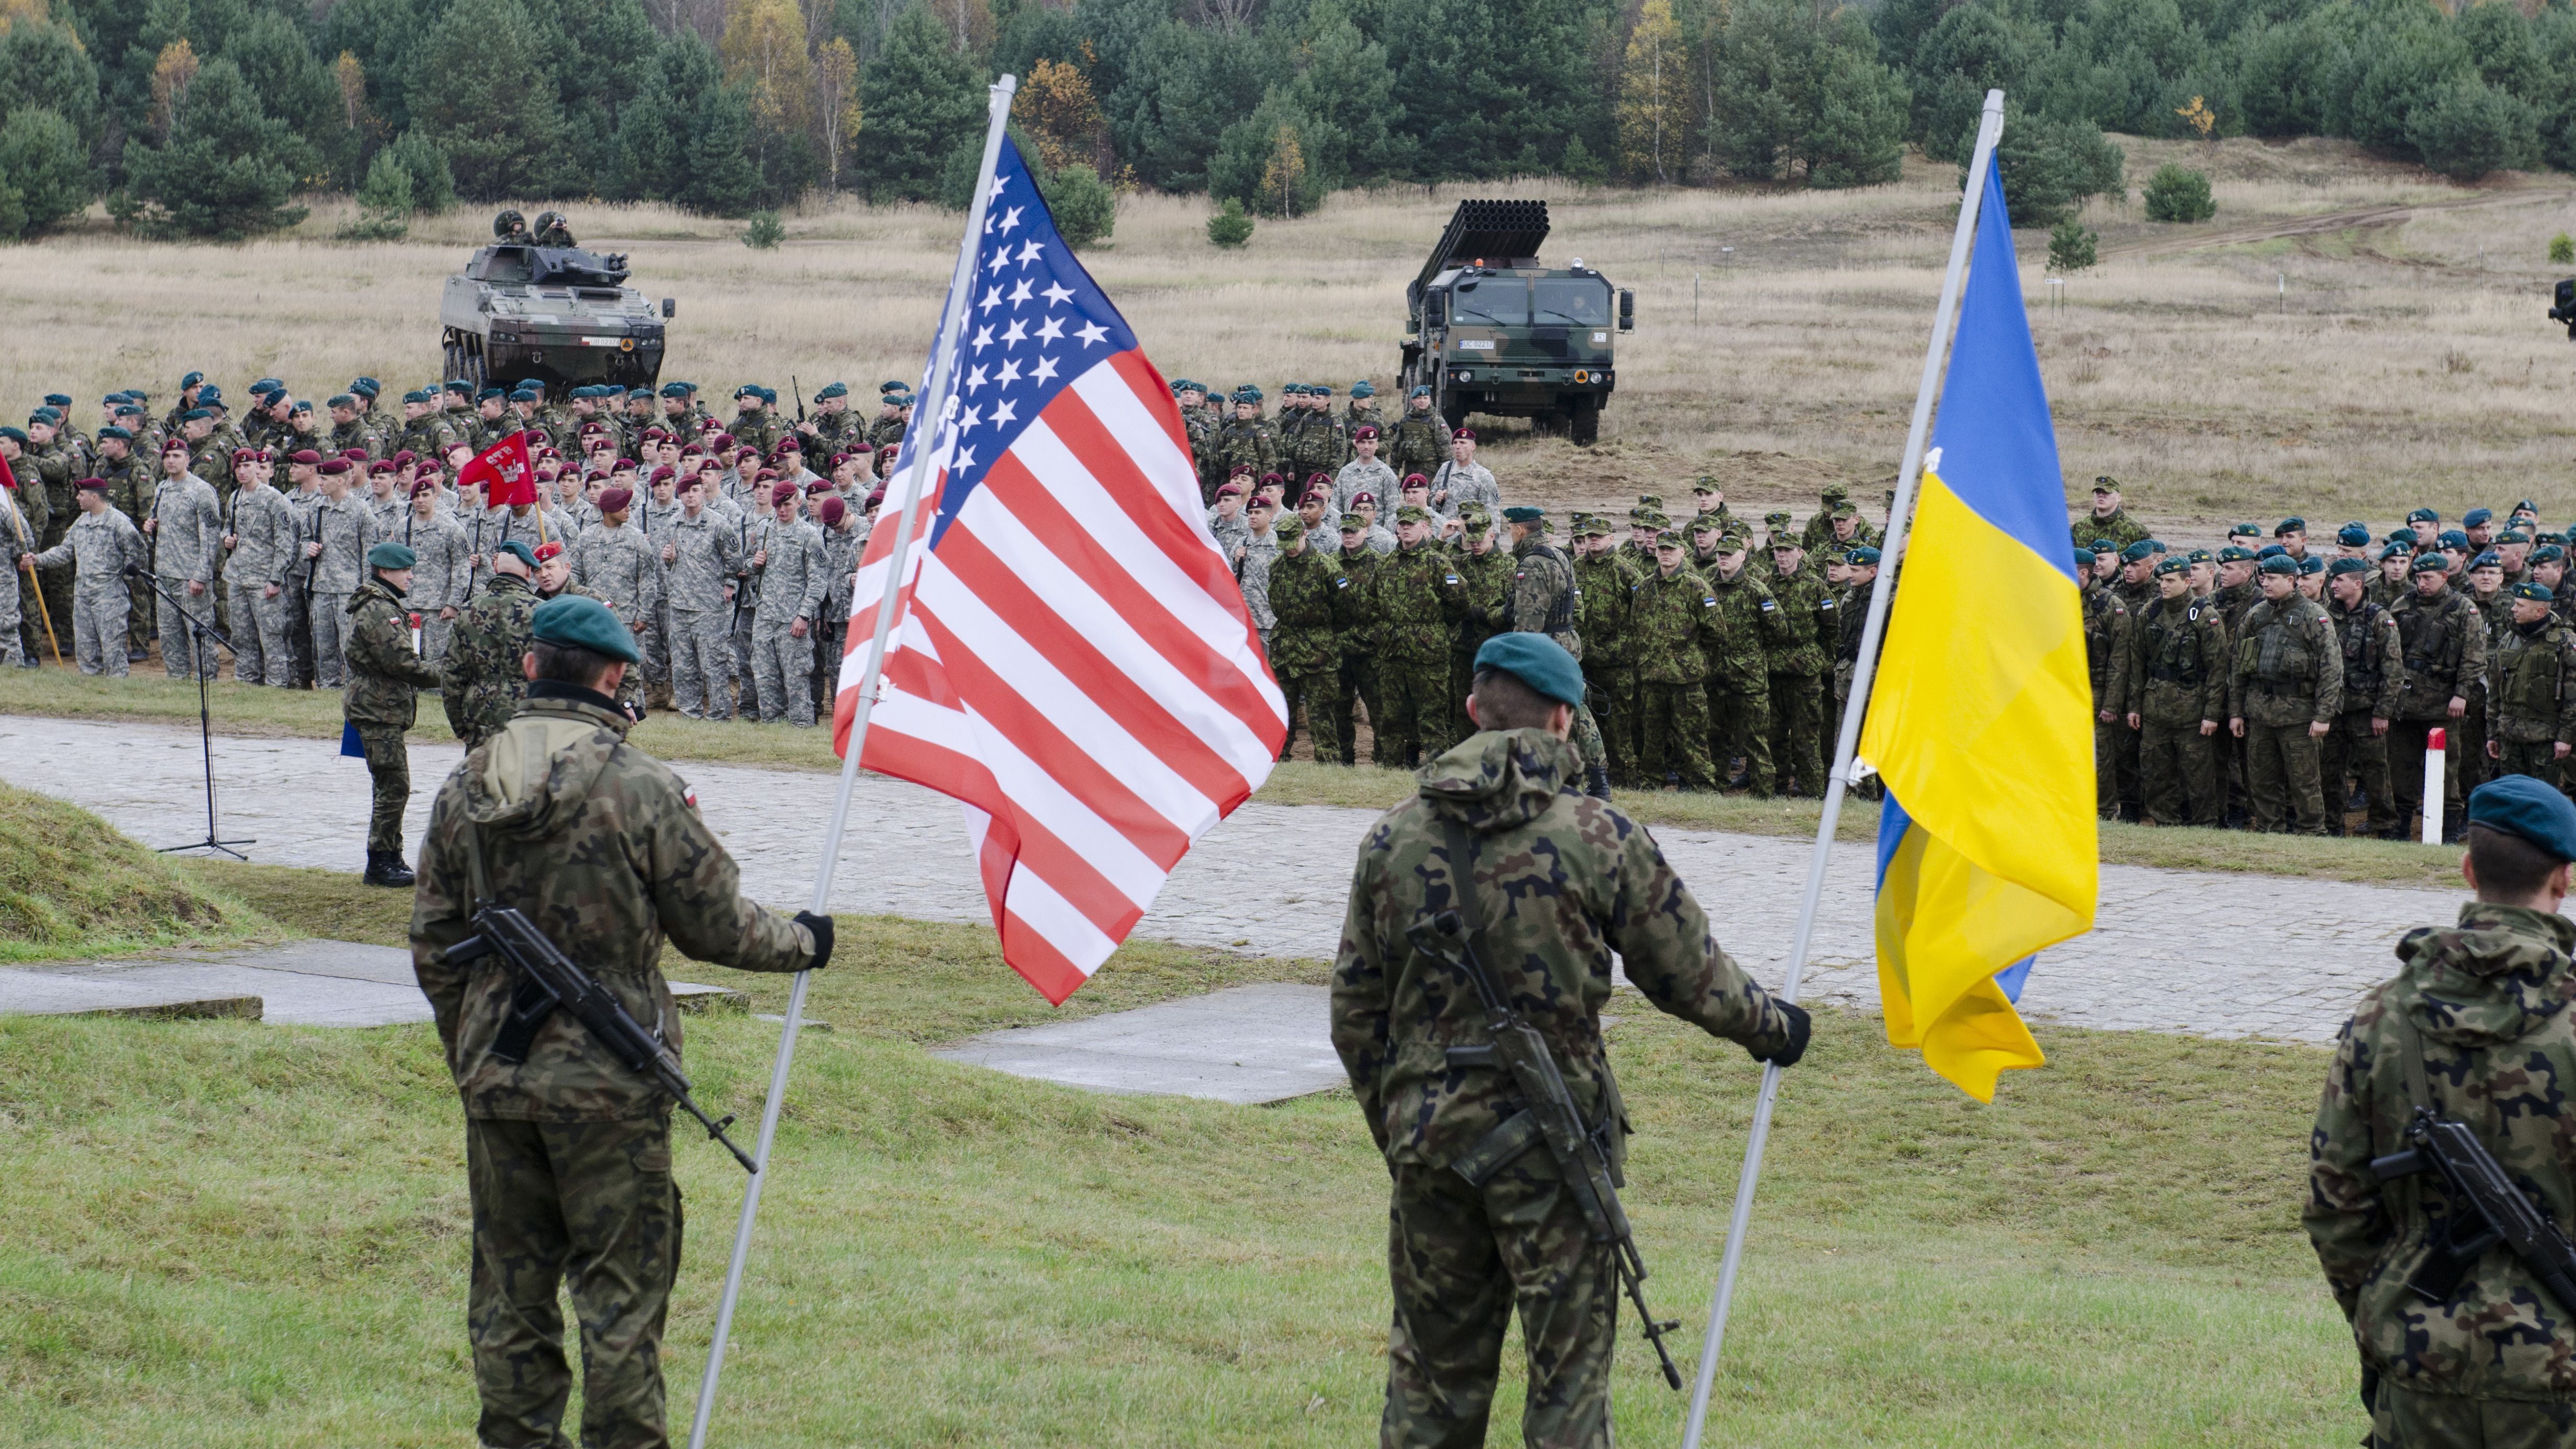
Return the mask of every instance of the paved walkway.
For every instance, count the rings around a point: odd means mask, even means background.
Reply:
[[[2452,920],[2460,897],[2453,892],[2105,866],[2097,930],[2042,957],[2023,998],[2029,1015],[2092,1027],[2330,1041],[2361,990],[2394,970],[2390,947],[2411,926]],[[1349,864],[1371,811],[1253,804],[1240,809],[1188,854],[1137,931],[1142,936],[1271,956],[1330,957],[1338,942]],[[149,846],[182,843],[205,829],[197,734],[182,728],[0,715],[0,777],[86,806]],[[216,738],[214,750],[223,835],[257,840],[243,849],[257,862],[354,870],[363,866],[369,780],[361,762],[339,756],[335,741]],[[833,910],[976,922],[989,920],[956,805],[915,786],[862,777],[831,899]],[[810,895],[820,834],[836,780],[825,774],[691,763],[680,766],[759,900],[799,907]],[[1781,981],[1811,841],[1659,828],[1657,839],[1712,912],[1719,940],[1766,983]],[[1869,850],[1858,844],[1837,847],[1803,996],[1875,1008]],[[435,785],[461,757],[455,746],[413,746],[414,798],[406,835],[417,841]]]

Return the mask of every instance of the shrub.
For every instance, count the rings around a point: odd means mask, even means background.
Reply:
[[[1221,248],[1239,248],[1248,243],[1255,229],[1255,222],[1245,211],[1239,199],[1228,198],[1221,210],[1211,217],[1207,224],[1207,234],[1211,243]]]
[[[44,230],[85,207],[95,193],[95,184],[76,127],[52,110],[32,107],[12,111],[0,129],[0,191],[9,199],[0,201],[0,238],[12,238],[27,232]]]
[[[1116,194],[1092,167],[1079,161],[1037,176],[1037,184],[1058,231],[1068,245],[1081,250],[1108,239],[1115,228]]]
[[[2209,220],[2215,215],[2216,207],[2208,180],[2203,173],[2168,163],[2158,169],[2143,192],[2145,216],[2153,222],[2195,223]]]
[[[2572,239],[2568,233],[2563,231],[2551,239],[2548,248],[2548,260],[2555,264],[2576,263],[2576,239]]]
[[[2098,260],[2098,234],[2070,219],[2058,224],[2051,232],[2048,259],[2049,270],[2060,273],[2071,273],[2092,267]]]
[[[379,151],[370,164],[356,197],[360,209],[358,218],[339,232],[341,239],[365,241],[397,241],[405,235],[414,203],[410,171],[388,150]]]
[[[422,215],[439,215],[453,208],[457,199],[455,182],[445,152],[423,132],[415,127],[385,149],[410,177],[412,211]]]
[[[784,240],[785,230],[775,211],[763,210],[752,213],[748,220],[748,227],[739,239],[748,247],[762,250],[775,249]]]

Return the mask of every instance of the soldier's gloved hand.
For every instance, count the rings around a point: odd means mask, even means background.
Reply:
[[[1784,1048],[1767,1056],[1756,1055],[1755,1059],[1784,1068],[1794,1065],[1801,1059],[1810,1042],[1812,1027],[1811,1017],[1808,1011],[1795,1003],[1775,1000],[1775,1005],[1787,1017],[1789,1024],[1788,1042]]]
[[[797,914],[794,919],[799,924],[807,927],[812,934],[816,947],[815,955],[809,969],[820,969],[829,964],[834,945],[834,922],[832,916],[805,911]],[[1797,1039],[1803,1045],[1804,1037],[1802,1031]]]

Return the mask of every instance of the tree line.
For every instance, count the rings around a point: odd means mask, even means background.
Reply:
[[[971,180],[986,83],[1003,70],[1023,77],[1014,121],[1057,206],[1108,221],[1113,187],[1204,193],[1261,215],[1302,215],[1337,187],[1552,174],[1599,182],[1682,186],[1736,180],[1832,188],[1892,180],[1907,148],[1963,162],[1984,90],[2001,85],[2013,99],[2004,157],[2016,220],[2045,223],[2125,184],[2106,130],[2151,135],[2333,135],[2467,179],[2499,167],[2576,167],[2576,8],[2484,3],[2453,13],[2427,0],[1890,0],[1865,8],[1799,0],[331,0],[0,0],[0,238],[44,230],[103,196],[119,221],[147,234],[241,237],[295,222],[298,192],[358,192],[374,224],[398,231],[399,213],[504,197],[599,196],[737,217],[821,190],[956,204]]]

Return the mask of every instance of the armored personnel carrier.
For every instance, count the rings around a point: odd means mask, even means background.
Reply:
[[[665,356],[665,322],[675,314],[675,300],[664,297],[658,307],[626,283],[630,272],[627,256],[538,243],[538,237],[570,241],[560,224],[533,237],[511,212],[496,221],[496,243],[477,250],[463,271],[446,279],[440,310],[445,376],[486,384],[539,378],[558,397],[566,387],[603,382],[628,387],[655,385]]]
[[[1536,256],[1551,227],[1545,201],[1463,200],[1408,291],[1408,334],[1402,349],[1402,376],[1407,393],[1418,384],[1432,387],[1436,409],[1454,430],[1474,414],[1529,417],[1564,428],[1573,442],[1587,447],[1597,439],[1599,413],[1614,388],[1613,332],[1634,330],[1634,297],[1576,259],[1567,269],[1549,269]]]

